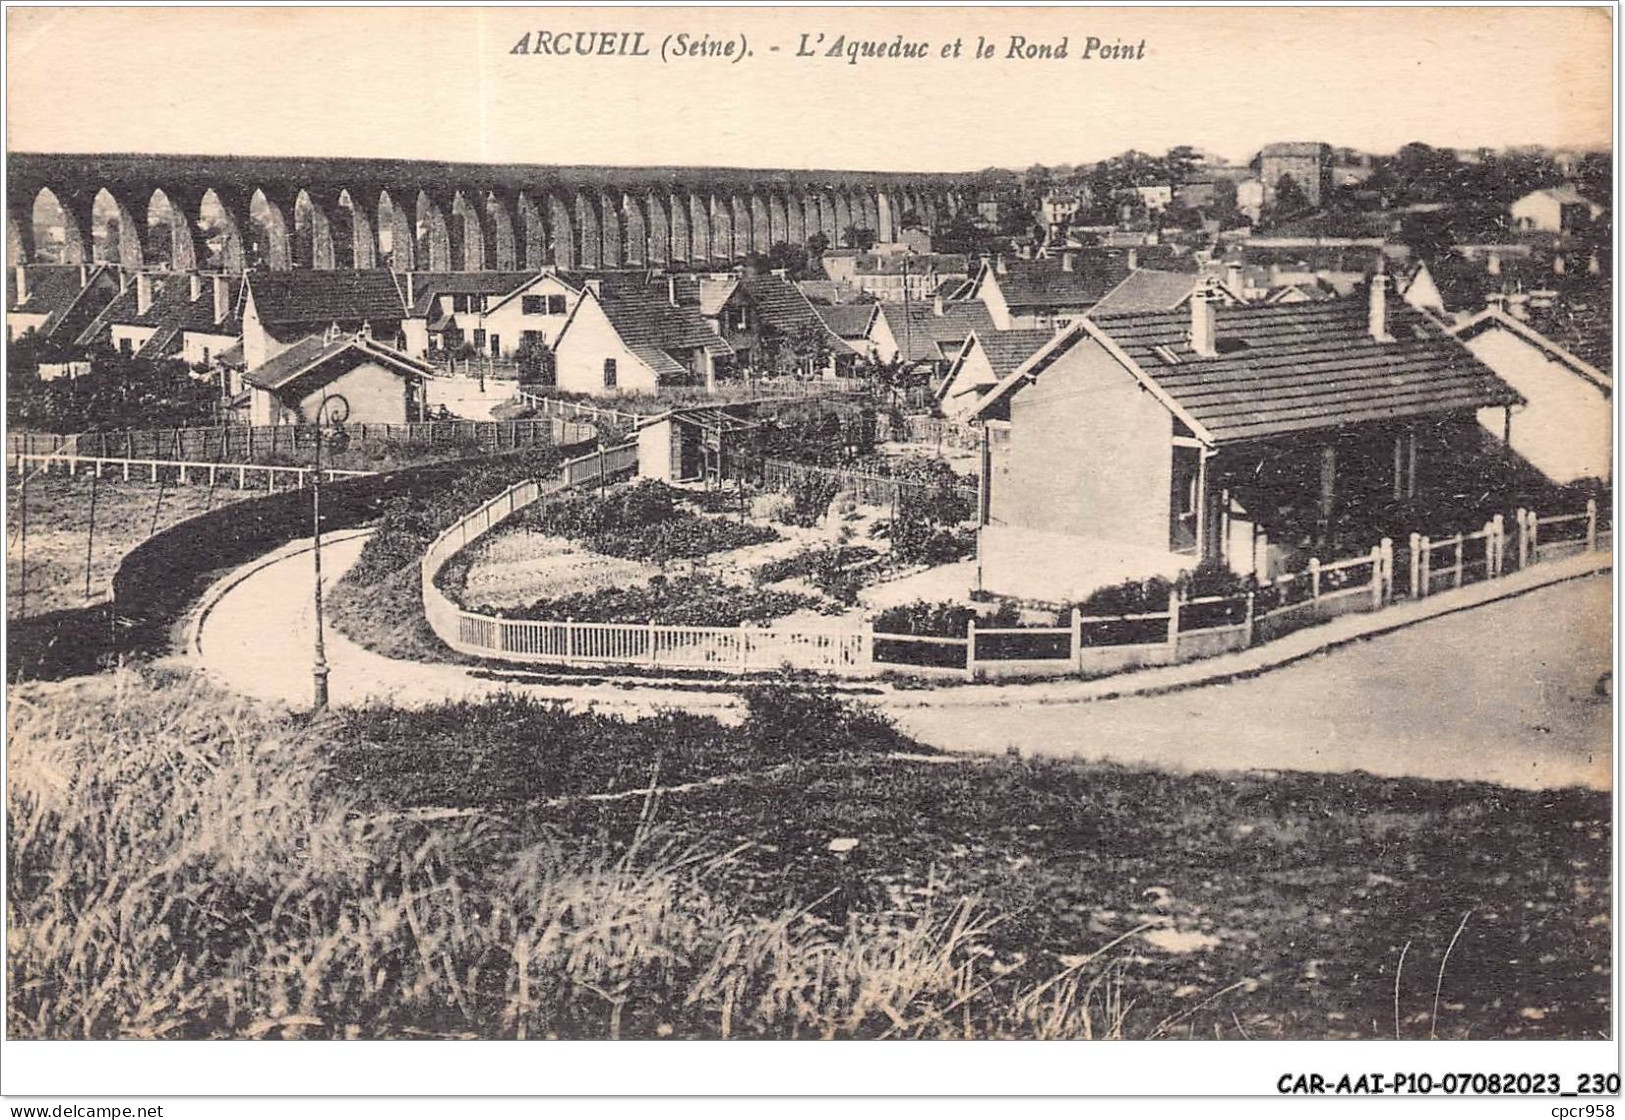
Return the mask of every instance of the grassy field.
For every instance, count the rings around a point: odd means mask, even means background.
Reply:
[[[104,479],[96,483],[94,538],[90,539],[92,478],[58,474],[37,476],[27,483],[27,604],[20,595],[23,574],[21,541],[23,488],[13,485],[8,511],[6,573],[8,615],[16,618],[25,606],[29,616],[101,602],[108,596],[110,579],[124,555],[155,532],[244,496],[224,485],[211,492],[207,486],[162,486],[148,482]],[[90,597],[86,598],[86,545],[90,546]]]
[[[640,725],[513,700],[419,710],[339,712],[316,724],[278,723],[191,680],[126,673],[14,689],[11,713],[11,1024],[16,1037],[855,1037],[1540,1038],[1605,1037],[1609,1025],[1610,797],[1581,791],[1523,794],[1495,787],[1288,773],[1177,776],[1110,766],[936,755],[859,710],[774,687],[757,693],[740,728],[680,713]]]

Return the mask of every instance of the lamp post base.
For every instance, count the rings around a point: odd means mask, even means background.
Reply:
[[[313,711],[321,711],[327,709],[329,702],[329,667],[324,664],[318,664],[313,670],[314,698]]]

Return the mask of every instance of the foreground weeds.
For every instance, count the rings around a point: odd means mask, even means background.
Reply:
[[[334,728],[278,722],[189,678],[126,672],[13,695],[10,720],[8,956],[11,1036],[22,1038],[792,1038],[1102,1037],[1123,1032],[1125,1003],[1115,940],[1050,976],[1029,976],[988,947],[998,919],[969,901],[831,922],[806,906],[766,914],[738,909],[719,888],[742,853],[681,846],[642,816],[629,843],[570,841],[540,825],[481,814],[431,817],[363,812],[334,792],[322,751]],[[764,707],[755,733],[771,737],[789,711]]]

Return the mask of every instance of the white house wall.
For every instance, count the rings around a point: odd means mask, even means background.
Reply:
[[[639,392],[652,393],[659,387],[659,375],[626,347],[596,299],[584,299],[558,341],[555,351],[557,387],[563,390],[598,395],[614,395]],[[610,389],[604,385],[604,361],[614,359],[617,364],[617,387]]]
[[[1467,348],[1524,397],[1528,405],[1512,414],[1511,447],[1555,483],[1566,484],[1585,478],[1611,479],[1612,441],[1612,407],[1610,398],[1600,388],[1507,329],[1491,328],[1466,341]],[[1504,432],[1504,410],[1497,408],[1480,411],[1480,424],[1499,438]]]

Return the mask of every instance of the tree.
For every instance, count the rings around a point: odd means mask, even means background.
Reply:
[[[807,252],[810,257],[821,257],[829,247],[829,239],[827,235],[821,231],[813,233],[806,239]]]
[[[1301,215],[1313,209],[1309,199],[1295,179],[1284,173],[1277,182],[1272,207],[1272,215],[1276,221]]]
[[[866,251],[872,248],[876,241],[875,231],[849,224],[844,231],[844,236],[848,245],[860,251]]]
[[[905,230],[923,228],[923,224],[916,210],[912,208],[902,210],[899,220],[899,228]]]
[[[552,350],[539,336],[531,335],[523,339],[514,352],[521,382],[542,385],[554,385],[556,380],[556,360]]]

